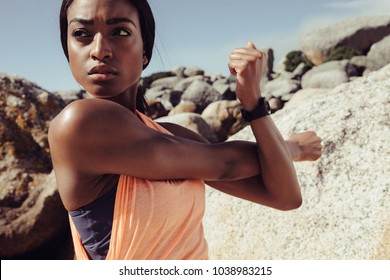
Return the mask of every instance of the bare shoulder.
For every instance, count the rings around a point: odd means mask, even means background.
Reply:
[[[71,103],[62,110],[62,112],[54,118],[50,125],[48,135],[50,144],[56,143],[57,145],[70,143],[73,145],[79,143],[90,144],[102,138],[96,136],[108,136],[112,131],[116,132],[125,127],[131,127],[132,123],[141,123],[133,112],[114,102],[100,99],[86,99],[84,100],[78,100]]]
[[[131,112],[117,103],[105,100],[97,99],[81,99],[83,100],[78,100],[71,103],[62,110],[59,115],[54,118],[50,125],[50,130],[55,132],[62,131],[65,125],[69,129],[76,128],[80,125],[86,124],[90,124],[92,122],[97,122],[104,119],[108,117],[109,119],[116,118],[121,119],[119,118],[128,117]]]
[[[110,101],[95,99],[88,99],[71,102],[51,123],[49,129],[48,137],[52,159],[54,166],[57,171],[66,169],[75,174],[86,173],[84,172],[95,174],[94,169],[99,161],[102,152],[114,146],[122,139],[125,130],[135,135],[140,130],[137,126],[140,122],[135,114],[120,105]]]

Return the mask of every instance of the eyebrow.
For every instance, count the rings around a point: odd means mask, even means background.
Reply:
[[[131,19],[121,17],[123,18],[111,18],[106,21],[106,24],[109,25],[113,25],[121,23],[130,23],[135,26],[137,25]],[[73,18],[69,23],[69,25],[73,23],[80,23],[84,25],[93,25],[95,21],[81,18]]]

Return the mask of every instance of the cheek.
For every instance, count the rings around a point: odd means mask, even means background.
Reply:
[[[72,73],[76,80],[80,79],[78,78],[80,74],[84,69],[82,66],[83,61],[82,58],[82,54],[80,50],[81,49],[76,49],[74,45],[73,47],[72,44],[68,44],[68,48],[69,64],[70,69]]]
[[[124,58],[124,61],[126,61],[130,64],[132,64],[138,68],[139,67],[143,68],[144,54],[143,44],[141,36],[140,36],[130,41],[121,48],[116,48],[116,50],[121,52],[120,57]]]
[[[69,66],[73,76],[78,83],[82,82],[80,80],[81,74],[80,76],[81,70],[77,63],[77,59],[76,59],[70,55],[69,56]]]
[[[143,68],[144,64],[143,63],[143,52],[138,52],[140,51],[134,52],[129,51],[127,52],[123,52],[121,57],[124,59],[121,59],[125,71],[130,72],[133,74],[137,74],[141,75]]]
[[[75,45],[73,41],[72,43],[72,38],[68,35],[67,43],[67,47],[68,51],[69,60],[74,57],[77,52],[75,50]]]

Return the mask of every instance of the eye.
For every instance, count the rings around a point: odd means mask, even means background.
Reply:
[[[130,36],[132,33],[128,30],[124,28],[117,28],[113,30],[112,35],[115,36],[123,37]]]
[[[85,38],[89,36],[89,35],[86,31],[81,29],[78,29],[72,32],[72,36],[76,38]]]

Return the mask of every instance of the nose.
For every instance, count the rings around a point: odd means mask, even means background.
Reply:
[[[110,47],[109,42],[99,33],[97,34],[96,34],[92,43],[92,48],[90,53],[90,57],[94,60],[98,60],[101,61],[106,60],[112,58],[112,51]]]

